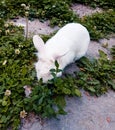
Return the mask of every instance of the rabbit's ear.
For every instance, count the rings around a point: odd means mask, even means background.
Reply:
[[[42,40],[43,39],[39,37],[41,36],[35,35],[33,37],[33,41],[35,48],[39,51],[41,51],[44,47],[44,41]]]

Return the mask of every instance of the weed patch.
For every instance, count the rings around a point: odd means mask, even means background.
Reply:
[[[115,17],[115,11],[113,10],[109,10],[107,11],[106,11],[102,13],[98,13],[94,14],[91,16],[85,16],[81,19],[81,23],[88,28],[91,38],[91,39],[96,40],[100,39],[101,38],[107,37],[109,35],[113,33],[114,35],[115,31],[115,28],[114,23],[115,19],[114,15]]]
[[[29,0],[21,0],[13,1],[6,0],[0,2],[0,38],[0,129],[5,130],[10,127],[14,130],[18,130],[20,122],[20,118],[25,118],[29,112],[34,112],[39,115],[43,117],[55,117],[59,114],[66,114],[64,108],[66,105],[65,99],[65,95],[72,96],[76,96],[81,97],[80,89],[84,89],[94,95],[100,96],[101,94],[105,93],[110,89],[115,90],[115,45],[111,50],[112,60],[108,59],[106,54],[100,50],[100,58],[98,59],[90,60],[84,57],[77,64],[81,71],[77,73],[75,77],[68,75],[62,78],[57,78],[55,74],[62,70],[57,69],[59,66],[57,62],[55,62],[56,69],[52,69],[51,72],[55,79],[49,81],[47,84],[43,84],[41,79],[39,83],[36,78],[36,74],[33,63],[36,61],[35,50],[33,46],[32,39],[25,39],[23,29],[22,27],[15,27],[12,23],[8,23],[4,22],[5,17],[13,18],[18,15],[24,16],[25,12],[21,6],[22,3],[27,4],[27,2],[31,5],[30,7],[29,14],[30,18],[35,17],[43,19],[50,19],[52,25],[57,25],[61,26],[68,22],[77,21],[78,18],[68,9],[71,2],[65,3],[61,0],[57,2],[52,0],[48,0],[40,1],[41,4],[38,4],[37,1]],[[110,10],[103,13],[97,14],[79,19],[83,25],[87,27],[90,33],[92,39],[98,40],[100,38],[104,37],[109,34],[114,33],[114,17],[115,13],[114,10]],[[27,98],[26,89],[30,94]],[[47,39],[51,36],[45,36],[44,39]],[[27,88],[24,86],[30,86]],[[37,5],[37,8],[34,7]]]
[[[33,18],[37,18],[41,21],[43,22],[46,20],[50,20],[50,25],[53,26],[57,25],[60,27],[68,23],[73,22],[77,22],[81,23],[88,28],[89,33],[90,31],[91,39],[96,40],[105,37],[109,34],[115,33],[115,28],[114,24],[115,18],[115,13],[114,8],[115,4],[112,0],[108,1],[106,0],[100,1],[94,1],[90,2],[89,0],[85,1],[80,1],[83,3],[92,4],[96,4],[97,7],[98,3],[99,3],[100,6],[105,4],[108,5],[108,9],[101,13],[97,13],[90,16],[85,16],[82,18],[77,18],[79,17],[75,14],[73,12],[70,8],[72,2],[79,2],[79,0],[73,1],[63,0],[65,1],[59,0],[60,1],[48,0],[40,0],[38,4],[38,1],[36,0],[35,1],[29,0],[31,1],[25,0],[18,1],[20,0],[14,1],[5,0],[0,2],[0,9],[1,7],[0,13],[0,17],[3,18],[14,18],[19,15],[25,17],[23,16],[28,15],[27,18],[28,16],[30,20],[33,20]],[[25,10],[23,6],[20,5],[26,5],[25,8]],[[29,9],[27,8],[28,6],[29,8]],[[27,14],[24,13],[29,13]]]
[[[1,25],[5,28],[1,28],[0,47],[0,129],[7,129],[10,125],[13,130],[19,129],[20,118],[25,118],[29,112],[34,112],[44,117],[55,117],[59,114],[66,114],[64,108],[66,104],[65,99],[65,95],[72,96],[81,96],[80,89],[82,88],[90,92],[91,94],[99,96],[104,93],[110,88],[115,90],[114,80],[115,74],[115,60],[114,62],[115,47],[112,48],[113,61],[108,60],[106,54],[100,51],[100,59],[91,61],[86,58],[81,59],[78,65],[82,71],[76,74],[76,77],[66,76],[62,78],[56,78],[56,73],[59,72],[58,67],[59,67],[58,63],[55,63],[56,67],[56,70],[54,69],[51,70],[54,79],[49,81],[47,84],[43,84],[41,80],[40,82],[37,81],[33,63],[35,62],[36,58],[34,54],[35,50],[32,43],[31,39],[26,40],[23,36],[23,32],[22,28],[19,28],[10,24],[5,24],[1,19]],[[30,86],[32,93],[27,98],[25,94],[25,89],[23,88],[25,85]],[[9,30],[7,34],[6,30]]]
[[[111,60],[107,58],[107,56],[103,51],[99,50],[99,52],[100,56],[98,60],[96,59],[91,60],[91,61],[88,59],[84,57],[85,58],[82,58],[78,64],[79,67],[82,68],[80,72],[76,75],[78,75],[78,77],[83,78],[78,80],[78,84],[79,88],[81,85],[82,87],[83,88],[91,93],[91,94],[99,96],[102,94],[106,93],[110,88],[114,90],[115,90],[115,83],[114,79],[115,75],[115,63],[114,58],[111,62]],[[114,48],[114,46],[112,49],[113,52]]]

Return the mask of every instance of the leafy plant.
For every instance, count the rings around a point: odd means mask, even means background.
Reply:
[[[115,16],[115,11],[113,10],[110,10],[100,13],[93,14],[92,16],[85,16],[81,19],[81,23],[85,26],[86,26],[91,36],[91,39],[95,40],[99,40],[98,39],[106,37],[108,35],[109,35],[113,33],[114,35],[115,31],[115,28],[114,23],[115,19],[114,14]]]
[[[79,79],[77,83],[80,88],[81,86],[86,90],[92,93],[92,94],[96,94],[98,96],[106,92],[107,92],[107,90],[111,88],[115,90],[115,83],[114,79],[115,75],[115,64],[114,60],[110,60],[108,59],[106,54],[103,51],[99,50],[100,57],[98,58],[100,59],[95,59],[91,61],[88,59],[84,57],[79,64],[79,68],[80,67],[82,71],[76,75],[82,79],[80,81]]]
[[[14,18],[19,15],[24,16],[25,16],[25,11],[23,7],[20,5],[25,4],[28,8],[30,5],[29,14],[29,19],[38,18],[43,22],[45,20],[50,20],[50,25],[53,26],[57,25],[60,26],[64,25],[70,22],[79,22],[83,24],[88,28],[92,38],[96,40],[105,36],[109,33],[114,33],[114,17],[115,13],[114,9],[115,3],[113,0],[102,0],[94,1],[90,2],[89,0],[81,0],[83,1],[75,0],[71,1],[67,0],[61,1],[63,0],[39,0],[39,4],[37,0],[33,1],[34,0],[21,0],[13,1],[15,0],[9,1],[11,0],[4,0],[6,1],[1,1],[0,4],[1,9],[0,12],[0,17],[3,18],[7,17],[8,18]],[[96,3],[96,6],[101,5],[107,5],[109,10],[100,14],[98,13],[91,16],[85,17],[81,19],[76,15],[73,12],[70,8],[72,2],[80,2],[89,4]],[[114,10],[111,10],[112,9]]]
[[[51,72],[54,78],[46,83],[48,84],[43,84],[42,81],[37,84],[36,85],[33,89],[32,93],[29,98],[24,99],[25,105],[26,112],[27,111],[33,111],[38,114],[41,114],[42,117],[50,117],[54,116],[55,117],[59,114],[66,114],[66,111],[65,113],[64,108],[66,104],[65,99],[65,95],[81,96],[81,94],[79,90],[75,84],[73,83],[75,82],[71,77],[65,78],[58,78],[57,79],[56,74],[62,70],[59,69],[59,65],[57,61],[55,63],[56,69],[52,69]],[[29,104],[31,105],[28,105]]]
[[[109,37],[112,33],[114,36],[115,30],[114,22],[115,20],[115,11],[113,10],[109,10],[101,13],[96,13],[90,16],[85,16],[78,21],[87,28],[90,34],[91,40],[98,40],[102,38]],[[51,37],[49,36],[43,36],[45,40],[45,41],[49,38]],[[54,33],[52,34],[51,35],[51,36],[55,34]]]
[[[4,23],[1,19],[1,25],[5,28],[1,28],[2,34],[1,32],[0,43],[0,96],[0,129],[7,129],[10,125],[13,130],[14,130],[18,129],[20,121],[19,117],[24,118],[27,114],[29,112],[33,111],[43,116],[44,117],[48,117],[55,116],[58,114],[67,114],[64,110],[65,102],[64,95],[74,95],[81,96],[80,92],[76,86],[75,85],[73,86],[74,82],[73,81],[69,81],[65,79],[66,82],[63,81],[63,79],[54,77],[55,78],[55,82],[54,84],[54,80],[50,81],[48,84],[44,84],[41,82],[37,81],[33,63],[36,59],[35,55],[34,54],[35,50],[32,43],[32,40],[30,39],[25,40],[25,39],[22,32],[23,32],[22,28],[19,27],[19,28],[15,26],[10,23]],[[30,96],[30,98],[26,98],[25,95],[25,91],[23,87],[25,87],[23,86],[27,85],[31,86],[32,92]],[[59,66],[57,62],[55,62],[56,68],[56,70],[53,70],[52,74],[56,73],[60,71],[58,68]],[[7,34],[6,30],[9,30]],[[62,84],[60,83],[64,83],[64,85]],[[71,90],[69,89],[71,86]]]
[[[22,6],[21,8],[21,5],[24,4],[31,7],[29,11],[29,17],[30,19],[37,18],[41,19],[41,21],[48,20],[50,20],[52,26],[56,25],[61,26],[62,24],[66,24],[66,23],[75,21],[77,19],[78,21],[78,19],[71,9],[69,8],[70,6],[70,2],[65,0],[64,1],[60,0],[39,0],[39,2],[36,0],[35,1],[31,0],[22,0],[20,1],[18,0],[14,2],[14,0],[10,1],[11,0],[0,1],[0,6],[2,10],[0,12],[0,17],[4,18],[14,18],[19,15],[24,16],[25,14],[25,12]],[[5,17],[4,16],[5,13]]]
[[[19,115],[21,110],[22,111],[24,107],[23,101],[24,97],[24,91],[23,86],[27,84],[30,84],[31,86],[31,83],[34,78],[32,75],[34,66],[33,65],[34,54],[31,52],[34,52],[34,49],[31,43],[31,40],[28,39],[26,42],[24,36],[23,38],[23,33],[22,28],[18,27],[12,25],[12,23],[7,23],[1,22],[2,28],[1,28],[0,47],[0,129],[7,129],[7,128],[10,124],[14,130],[15,129],[16,130],[20,122]],[[6,92],[9,91],[12,93],[9,96],[5,95],[5,91]]]
[[[39,5],[37,0],[20,0],[14,1],[6,0],[2,0],[0,3],[0,39],[0,130],[6,130],[9,126],[14,130],[18,129],[20,122],[20,118],[25,118],[29,112],[34,112],[44,117],[55,117],[59,114],[66,114],[64,108],[66,104],[65,99],[65,95],[72,96],[81,96],[80,88],[82,88],[88,91],[92,94],[94,94],[98,96],[106,92],[109,88],[115,90],[115,45],[111,50],[112,60],[108,59],[106,54],[100,50],[100,57],[97,61],[97,59],[90,60],[86,58],[81,59],[77,65],[79,66],[81,71],[77,73],[75,77],[68,75],[60,78],[55,75],[62,70],[59,70],[59,65],[57,61],[55,63],[56,69],[52,69],[51,72],[54,78],[55,79],[50,80],[47,84],[43,84],[42,81],[38,82],[36,78],[36,74],[33,63],[35,62],[36,58],[34,54],[35,50],[32,43],[32,39],[25,40],[24,35],[23,37],[24,32],[22,27],[17,27],[10,23],[4,21],[5,17],[13,18],[18,15],[24,16],[24,12],[25,12],[21,6],[22,3],[31,5],[29,12],[30,18],[35,17],[43,19],[50,19],[52,25],[57,25],[61,26],[69,22],[76,21],[80,21],[83,25],[87,27],[90,33],[92,39],[97,39],[104,37],[109,34],[114,33],[114,17],[115,13],[114,10],[109,10],[105,12],[82,18],[81,20],[77,18],[69,8],[71,1],[64,1],[46,0],[40,1]],[[29,86],[29,87],[32,91],[28,98],[27,96],[26,98],[24,86]],[[43,38],[45,41],[51,36],[43,36]]]

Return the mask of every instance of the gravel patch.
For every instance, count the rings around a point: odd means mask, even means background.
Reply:
[[[29,35],[30,37],[36,34],[43,34],[48,35],[59,29],[60,28],[56,26],[52,28],[49,26],[49,21],[40,22],[40,20],[36,19],[33,20],[35,21],[30,21],[29,19],[28,24],[28,29]],[[24,31],[26,27],[26,20],[27,19],[23,18],[19,17],[21,18],[15,19],[9,22],[13,22],[14,25],[20,26],[24,27]]]
[[[80,4],[72,4],[71,10],[72,9],[73,10],[75,14],[77,14],[80,18],[84,16],[88,16],[93,14],[99,12],[99,13],[103,11],[103,10],[99,8],[95,8],[95,9],[88,6],[87,6]]]
[[[87,92],[83,91],[82,92],[82,96],[81,98],[75,97],[66,97],[66,99],[67,105],[65,109],[68,113],[67,115],[63,116],[58,116],[58,119],[53,119],[55,118],[49,119],[45,119],[43,124],[41,124],[41,122],[35,118],[35,122],[32,123],[34,124],[30,126],[31,122],[24,123],[21,129],[22,130],[114,130],[115,128],[115,101],[115,93],[112,91],[110,91],[104,95],[98,98],[96,97],[90,97],[90,96]]]
[[[107,57],[111,59],[110,52],[110,47],[111,49],[114,44],[115,46],[115,37],[112,37],[108,39],[103,38],[105,39],[101,39],[97,42],[98,41],[91,41],[89,47],[88,46],[87,57],[90,58],[98,58],[99,56],[99,50],[101,50],[105,52],[105,53],[109,56]]]

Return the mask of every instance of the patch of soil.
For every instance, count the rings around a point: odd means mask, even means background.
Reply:
[[[28,23],[28,28],[29,36],[32,36],[36,34],[43,34],[48,35],[59,29],[60,28],[56,26],[53,28],[52,29],[49,25],[49,21],[41,22],[39,21],[41,20],[35,19],[32,21],[29,20]],[[23,26],[25,30],[26,28],[26,19],[21,17],[20,18],[12,20],[11,22],[13,22],[13,24],[19,26]]]
[[[91,7],[80,4],[72,4],[72,7],[71,8],[74,12],[76,14],[81,18],[81,17],[91,15],[98,12],[102,12],[103,10],[99,8],[91,8]]]

